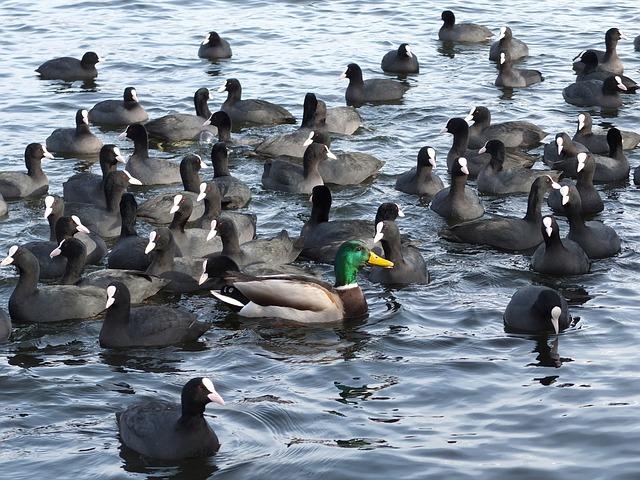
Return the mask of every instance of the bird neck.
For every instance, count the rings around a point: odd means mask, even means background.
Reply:
[[[544,190],[538,188],[531,190],[528,197],[527,210],[523,220],[534,224],[538,227],[542,220],[541,210],[544,197]]]
[[[76,136],[91,134],[90,129],[88,125],[84,123],[82,123],[77,125],[75,130]]]
[[[86,252],[84,255],[80,254],[67,257],[67,262],[64,274],[59,284],[66,285],[72,285],[77,283],[80,279],[83,271],[86,258]]]

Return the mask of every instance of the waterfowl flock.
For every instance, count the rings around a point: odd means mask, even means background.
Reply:
[[[233,54],[229,42],[211,30],[193,56],[214,61],[227,58],[225,80],[215,93],[227,95],[216,112],[211,112],[212,92],[203,86],[193,94],[194,113],[173,113],[150,119],[134,86],[125,86],[122,97],[75,110],[75,127],[55,128],[45,142],[26,145],[22,171],[0,171],[0,222],[11,215],[11,202],[40,201],[50,238],[35,242],[16,240],[0,261],[2,267],[16,267],[15,285],[6,312],[0,308],[0,341],[11,341],[12,324],[45,323],[95,318],[103,323],[97,341],[105,349],[167,346],[196,341],[214,326],[173,301],[162,304],[144,302],[161,292],[207,296],[212,309],[235,312],[236,316],[324,326],[367,317],[367,297],[358,284],[358,276],[365,267],[370,282],[391,288],[430,284],[429,262],[418,247],[421,240],[402,234],[402,222],[411,219],[400,206],[400,195],[380,203],[375,218],[331,219],[332,189],[374,184],[386,161],[364,152],[342,152],[332,149],[332,136],[340,137],[344,146],[364,123],[375,124],[376,118],[362,118],[357,109],[365,105],[398,104],[412,92],[406,76],[422,81],[417,53],[406,42],[381,55],[381,70],[398,78],[365,78],[358,63],[344,64],[345,106],[327,107],[321,92],[307,92],[302,105],[302,117],[297,119],[288,109],[264,99],[243,99],[241,79],[233,78]],[[416,167],[396,176],[395,190],[415,197],[448,223],[438,233],[440,242],[475,245],[529,256],[531,271],[562,278],[588,274],[598,261],[620,253],[625,232],[618,233],[599,216],[607,205],[594,184],[627,185],[632,170],[625,152],[640,144],[640,134],[612,127],[605,133],[594,133],[589,111],[578,114],[576,135],[552,131],[520,118],[494,124],[488,107],[472,104],[465,118],[455,111],[441,131],[453,136],[446,158],[447,186],[438,159],[446,156],[430,145],[415,145]],[[203,416],[207,403],[225,404],[209,377],[197,377],[184,382],[180,403],[157,401],[138,403],[117,414],[117,426],[122,443],[145,457],[171,461],[216,454],[220,440]],[[605,51],[586,50],[574,58],[576,81],[561,90],[567,104],[623,113],[638,85],[625,72],[615,46],[624,35],[615,27],[605,33]],[[444,11],[438,37],[443,42],[478,43],[487,47],[489,60],[496,63],[495,87],[533,89],[546,78],[541,72],[516,66],[530,54],[527,45],[507,26],[501,27],[497,41],[485,26],[457,22],[453,11]],[[506,332],[554,336],[576,325],[561,290],[533,284],[515,291],[502,316]],[[267,191],[277,192],[286,202],[309,198],[308,218],[299,232],[289,224],[271,239],[260,235],[261,219],[251,212],[251,200]],[[62,57],[47,61],[35,69],[42,80],[83,81],[97,78],[100,56],[89,51],[80,58]],[[71,157],[98,161],[102,174],[70,173],[62,186],[64,196],[48,195],[47,163]],[[486,196],[528,195],[527,211],[503,217],[486,214]],[[234,147],[263,165],[262,175],[249,184],[233,175]],[[159,155],[162,148],[183,144],[210,144],[210,159],[190,152],[178,163]],[[284,132],[256,142],[242,134],[246,127],[280,126]],[[115,143],[105,143],[92,132],[92,125],[105,126],[108,140],[130,140],[134,147],[128,158]],[[316,263],[332,264],[334,274],[329,280],[308,271]],[[138,222],[145,222],[148,236],[138,235]],[[142,187],[153,193],[150,198],[136,197]],[[640,185],[639,166],[631,179]],[[531,151],[543,147],[542,157]]]

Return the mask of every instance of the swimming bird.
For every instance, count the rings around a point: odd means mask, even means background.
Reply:
[[[587,106],[598,106],[607,109],[616,109],[622,106],[622,100],[619,94],[627,91],[627,87],[622,82],[621,76],[612,76],[603,81],[599,80],[591,80],[576,82],[571,84],[563,89],[562,93],[564,98],[567,103],[582,107]]]
[[[290,133],[282,134],[268,138],[258,145],[255,150],[257,154],[276,157],[281,155],[302,158],[306,149],[305,141],[316,132],[324,132],[327,130],[326,121],[327,110],[325,102],[318,100],[315,94],[311,93],[307,93],[304,98],[302,123],[298,129]]]
[[[454,164],[451,172],[450,187],[445,188],[436,194],[431,201],[430,208],[435,212],[449,221],[454,222],[461,222],[475,219],[481,217],[484,213],[484,208],[477,195],[472,189],[466,187],[466,183],[469,173],[467,166],[467,162],[464,157],[460,157]]]
[[[110,284],[117,281],[125,285],[131,294],[132,303],[142,303],[145,299],[154,295],[170,282],[167,280],[148,275],[140,271],[117,269],[101,269],[83,275],[86,258],[86,249],[83,243],[71,237],[62,240],[49,254],[53,258],[60,256],[66,259],[66,265],[64,274],[58,283],[62,285],[91,286],[105,288]]]
[[[481,154],[487,152],[491,155],[491,161],[480,172],[477,179],[477,188],[480,193],[492,195],[499,195],[523,193],[528,193],[535,179],[541,176],[550,176],[556,181],[559,175],[558,171],[542,170],[536,170],[521,168],[504,169],[505,148],[503,143],[499,140],[489,140],[479,151]]]
[[[210,379],[199,377],[191,380],[183,387],[181,395],[181,405],[155,399],[145,401],[129,406],[126,410],[116,413],[119,435],[122,443],[131,449],[147,457],[163,460],[176,461],[190,458],[207,457],[214,455],[219,449],[220,443],[215,433],[203,416],[206,405],[212,401],[224,406],[224,400],[216,391]]]
[[[627,181],[629,177],[630,165],[622,147],[622,138],[621,133],[617,128],[613,127],[607,131],[607,140],[609,147],[608,155],[592,155],[596,165],[594,174],[593,181],[597,183],[605,183]],[[566,174],[573,176],[573,171]]]
[[[597,134],[593,133],[592,128],[593,123],[591,115],[587,112],[581,112],[578,116],[578,124],[576,133],[573,137],[573,141],[578,142],[586,147],[591,153],[598,154],[606,154],[611,150],[607,140],[607,134]],[[622,146],[624,150],[629,150],[634,148],[640,144],[640,134],[630,131],[620,130],[622,137]]]
[[[408,171],[403,173],[397,178],[395,186],[396,189],[409,194],[418,195],[428,200],[433,197],[436,193],[444,188],[444,184],[440,178],[433,170],[436,165],[436,150],[428,145],[420,149],[417,156],[417,166]]]
[[[75,120],[76,124],[76,128],[59,128],[54,130],[46,140],[46,145],[47,149],[57,154],[70,155],[93,155],[98,153],[101,149],[103,145],[102,141],[90,131],[88,113],[86,109],[81,109],[76,112]]]
[[[126,159],[122,154],[117,146],[113,144],[105,144],[100,151],[99,160],[101,171],[101,175],[84,172],[76,174],[67,179],[63,184],[63,197],[66,202],[90,203],[102,207],[106,207],[106,200],[104,190],[104,181],[109,173],[117,170],[117,163],[126,164]]]
[[[334,286],[313,277],[280,275],[257,277],[239,273],[230,273],[225,279],[232,288],[232,296],[228,286],[223,288],[221,292],[211,291],[212,295],[221,301],[239,309],[239,315],[247,317],[274,317],[304,324],[314,324],[331,323],[365,316],[368,310],[366,299],[357,282],[357,272],[366,264],[389,268],[393,267],[393,263],[378,256],[368,249],[366,245],[358,241],[347,241],[338,249],[334,263],[335,281]]]
[[[544,241],[535,251],[531,259],[531,267],[534,271],[545,274],[562,276],[567,275],[576,275],[588,273],[590,269],[590,262],[587,255],[579,244],[567,238],[561,239],[558,224],[553,216],[544,216],[541,224]]]
[[[138,124],[132,124],[127,127],[125,131],[119,135],[119,139],[131,139],[134,143],[134,150],[127,162],[125,169],[132,176],[138,179],[145,185],[156,185],[177,183],[181,181],[180,170],[178,165],[168,160],[161,158],[149,156],[148,145],[148,135],[145,126]]]
[[[119,207],[121,219],[121,228],[120,235],[116,243],[110,251],[107,257],[107,265],[109,269],[120,269],[146,271],[150,263],[150,257],[144,252],[148,242],[146,238],[138,236],[135,226],[136,221],[137,203],[133,194],[127,192],[122,195]]]
[[[607,258],[615,255],[621,251],[621,240],[613,228],[605,225],[599,221],[585,221],[582,212],[581,200],[580,195],[575,185],[562,186],[561,192],[566,216],[569,222],[570,229],[567,238],[579,244],[590,259],[594,259]]]
[[[572,171],[577,160],[577,154],[582,152],[589,153],[589,149],[580,143],[571,139],[565,132],[555,134],[555,139],[544,146],[543,159],[544,163],[555,169],[562,170],[565,175]]]
[[[375,103],[396,102],[402,99],[404,95],[409,88],[408,84],[389,79],[373,79],[363,80],[362,70],[356,63],[350,63],[339,78],[349,80],[349,84],[345,93],[346,104],[349,106],[359,107],[366,103]]]
[[[233,123],[239,125],[246,124],[269,125],[295,122],[295,118],[288,110],[281,106],[264,100],[254,99],[250,99],[242,100],[242,88],[239,80],[232,78],[226,80],[225,84],[218,89],[218,93],[227,92],[227,98],[219,108],[229,115]]]
[[[0,262],[0,266],[16,265],[19,275],[19,280],[9,299],[9,314],[14,322],[25,323],[46,323],[74,319],[83,319],[95,317],[105,309],[102,289],[95,287],[80,287],[73,285],[49,285],[38,287],[39,269],[38,261],[32,253],[25,248],[14,245],[9,249],[8,256]]]
[[[452,167],[459,157],[464,157],[467,161],[467,166],[470,178],[475,178],[484,166],[489,163],[490,157],[489,153],[479,154],[477,150],[469,150],[468,146],[469,138],[469,125],[463,118],[451,118],[439,133],[449,133],[453,135],[453,140],[452,145],[447,154],[447,169],[451,173]],[[523,152],[516,150],[510,150],[506,152],[504,166],[508,169],[519,167],[529,168],[535,163],[536,158]]]
[[[89,51],[85,53],[80,60],[72,57],[61,57],[46,61],[35,70],[40,74],[40,78],[49,80],[52,79],[57,79],[70,82],[78,80],[91,80],[98,76],[96,65],[103,60],[94,52]]]
[[[576,81],[599,80],[603,81],[612,75],[610,71],[599,69],[598,58],[596,52],[593,50],[586,50],[580,57],[580,61],[584,64],[584,68],[576,77]],[[638,85],[635,81],[628,77],[620,74],[623,83],[627,89],[624,93],[635,94],[638,89]]]
[[[605,34],[605,51],[599,50],[592,50],[597,56],[598,64],[598,68],[616,75],[622,75],[624,68],[622,62],[617,53],[617,45],[619,40],[625,38],[622,33],[618,28],[610,28]],[[573,69],[579,73],[584,69],[585,65],[582,61],[574,61],[581,57],[580,53],[575,59],[574,57]]]
[[[500,60],[500,53],[504,51],[508,53],[512,61],[513,61],[529,56],[529,51],[528,46],[522,41],[514,37],[511,28],[507,26],[500,27],[500,35],[498,40],[491,44],[489,55],[489,59],[496,62]]]
[[[469,124],[469,135],[468,146],[473,149],[480,148],[489,140],[500,140],[504,144],[506,148],[520,148],[527,149],[537,147],[540,143],[548,134],[538,126],[530,122],[524,121],[511,121],[496,123],[491,122],[491,114],[488,108],[483,106],[474,106],[464,120]]]
[[[120,235],[121,221],[119,205],[122,196],[129,184],[137,185],[141,185],[140,181],[130,176],[130,174],[125,170],[108,173],[104,183],[104,192],[106,200],[106,207],[101,207],[96,205],[83,203],[65,203],[64,210],[65,215],[76,215],[81,218],[84,218],[86,224],[91,231],[95,232],[102,237],[114,237]]]
[[[488,41],[494,34],[489,29],[480,25],[469,23],[460,23],[456,24],[456,19],[454,13],[448,9],[442,12],[441,17],[443,24],[439,30],[438,37],[441,41],[450,42],[475,43],[480,43]]]
[[[208,89],[203,87],[198,89],[194,94],[193,100],[195,109],[195,114],[170,114],[151,120],[144,125],[148,133],[149,137],[165,142],[176,142],[192,140],[200,137],[201,132],[206,131],[214,135],[218,133],[215,126],[204,124],[212,115],[207,103],[210,98],[210,93]]]
[[[313,188],[311,197],[312,207],[310,218],[304,225],[299,236],[303,239],[304,244],[301,257],[324,263],[332,263],[336,257],[337,251],[344,242],[350,240],[357,240],[364,243],[371,250],[374,246],[373,239],[375,235],[375,225],[369,221],[360,219],[336,220],[329,221],[329,217],[332,201],[331,191],[324,184]]]
[[[376,234],[374,238],[374,243],[380,242],[384,252],[384,258],[393,263],[393,268],[374,266],[371,270],[369,276],[370,281],[387,285],[406,285],[416,283],[425,284],[429,282],[429,276],[425,260],[417,247],[409,243],[402,243],[399,230],[394,220],[385,220],[376,223]]]
[[[60,197],[48,196],[45,199],[45,209],[44,218],[48,221],[50,233],[49,240],[42,240],[25,243],[21,246],[31,251],[37,259],[40,269],[39,280],[45,279],[60,278],[64,273],[67,261],[63,258],[50,258],[50,252],[64,239],[75,237],[84,244],[86,251],[86,264],[101,264],[103,259],[107,252],[107,247],[103,239],[98,235],[90,231],[82,222],[77,215],[63,217],[64,207],[64,202]]]
[[[42,158],[52,159],[53,157],[42,144],[36,143],[32,143],[26,146],[24,157],[27,172],[4,171],[0,172],[0,194],[6,199],[16,199],[26,197],[43,195],[47,193],[49,186],[47,177],[43,171],[41,165]]]
[[[324,184],[323,178],[319,172],[319,165],[323,161],[330,155],[335,157],[330,151],[326,145],[314,142],[307,146],[303,159],[303,165],[301,166],[279,159],[270,159],[265,162],[262,178],[262,184],[265,189],[296,193],[311,193],[314,186]]]
[[[341,152],[336,154],[332,151],[328,151],[326,159],[319,164],[318,170],[324,182],[329,184],[342,185],[357,185],[377,175],[379,171],[385,163],[374,156],[367,153],[359,152]],[[322,144],[330,147],[331,140],[326,133],[312,131],[309,136],[302,145],[306,147],[312,142]],[[287,159],[296,164],[302,163],[298,158]]]
[[[273,238],[267,239],[259,238],[241,244],[238,232],[233,222],[223,218],[215,226],[216,231],[222,242],[222,249],[220,253],[234,261],[239,268],[252,264],[260,264],[272,266],[276,266],[294,262],[301,252],[302,242],[290,238],[287,231],[283,230]]]
[[[125,126],[134,123],[145,123],[148,119],[148,115],[140,103],[138,98],[136,89],[133,87],[126,87],[123,94],[123,100],[107,100],[97,103],[88,113],[88,118],[93,124],[104,125],[112,125]]]
[[[176,194],[170,212],[173,215],[173,219],[169,225],[169,229],[173,235],[173,239],[177,247],[175,255],[179,257],[202,257],[214,252],[219,252],[222,248],[222,242],[216,238],[216,230],[217,220],[213,220],[208,224],[203,225],[203,228],[192,228],[186,229],[186,224],[192,213],[193,203],[190,198],[181,194]]]
[[[559,189],[560,185],[556,183],[548,176],[542,176],[534,180],[529,193],[526,213],[523,218],[503,217],[482,218],[462,223],[445,228],[438,232],[439,236],[449,241],[454,242],[484,245],[501,250],[513,252],[532,250],[544,241],[540,227],[542,220],[541,209],[545,193],[554,186]]]
[[[499,87],[515,88],[516,87],[526,87],[543,81],[544,79],[540,71],[531,69],[523,69],[513,67],[509,52],[501,52],[498,68],[499,68],[499,72],[495,81],[495,85]]]
[[[381,62],[381,66],[382,70],[388,73],[408,74],[415,73],[419,73],[419,63],[416,55],[411,50],[407,43],[402,43],[397,50],[392,50],[385,54]]]
[[[187,154],[182,160],[179,167],[184,191],[179,193],[184,197],[189,197],[193,203],[193,208],[190,220],[193,221],[201,217],[204,211],[204,205],[196,202],[197,197],[200,192],[201,179],[199,173],[201,169],[207,169],[211,167],[199,157],[201,156],[194,154]],[[175,192],[171,192],[153,197],[140,204],[137,211],[138,217],[154,224],[169,224],[174,216],[170,212],[175,196]]]
[[[196,259],[189,257],[182,257],[176,258],[177,247],[171,230],[165,227],[162,227],[150,232],[148,244],[145,249],[145,253],[149,255],[151,260],[149,266],[146,271],[147,274],[157,276],[171,281],[165,288],[165,290],[179,293],[188,293],[197,291],[201,288],[198,283],[202,270],[202,259]]]
[[[221,203],[224,209],[235,209],[244,207],[251,201],[251,192],[247,184],[230,174],[228,160],[229,150],[224,142],[219,142],[213,145],[211,152],[211,157],[214,173],[214,177],[212,180],[218,188],[222,197]]]
[[[204,203],[204,211],[201,217],[194,222],[193,226],[203,229],[210,229],[211,223],[214,220],[218,221],[222,219],[226,219],[234,223],[240,239],[241,243],[251,240],[255,237],[257,216],[255,214],[232,211],[228,210],[222,212],[220,191],[214,182],[203,182],[200,187],[198,196],[196,200]]]
[[[206,34],[198,49],[198,57],[211,60],[226,59],[232,57],[232,51],[228,41],[224,39],[215,31],[212,31]]]
[[[577,174],[577,178],[575,185],[580,195],[581,201],[581,212],[584,216],[593,215],[604,210],[604,205],[599,193],[593,185],[593,181],[596,165],[592,155],[582,152],[577,155],[577,164],[576,168]],[[550,208],[557,214],[565,215],[565,207],[563,203],[563,196],[559,189],[554,189],[550,194],[547,202]],[[561,186],[568,186],[574,183],[568,179],[563,179],[560,183]]]
[[[506,331],[513,333],[536,334],[558,334],[571,326],[572,320],[566,299],[557,291],[546,286],[529,285],[519,289],[514,293],[505,310],[503,320]]]

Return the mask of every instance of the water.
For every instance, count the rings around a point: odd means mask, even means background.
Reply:
[[[21,169],[24,146],[31,141],[43,141],[55,127],[72,126],[75,110],[109,98],[120,98],[125,86],[134,85],[150,116],[191,111],[193,91],[204,85],[215,91],[227,76],[240,78],[247,98],[263,98],[283,104],[300,118],[303,95],[312,90],[330,106],[343,104],[345,84],[336,80],[348,62],[357,61],[367,77],[382,76],[378,63],[385,52],[406,40],[421,61],[421,75],[408,79],[412,87],[402,105],[361,108],[366,125],[352,138],[334,140],[334,150],[368,151],[387,162],[380,176],[372,185],[336,190],[334,216],[372,218],[382,197],[405,205],[407,216],[398,225],[419,241],[433,278],[431,285],[388,290],[361,280],[371,311],[367,320],[329,328],[294,328],[282,324],[240,320],[206,296],[183,297],[179,302],[215,324],[204,340],[191,347],[105,351],[98,346],[99,321],[15,327],[11,343],[1,346],[0,478],[31,478],[45,472],[54,478],[313,478],[582,479],[638,479],[639,419],[637,300],[636,282],[640,261],[637,227],[638,189],[631,185],[601,190],[607,205],[601,218],[624,238],[623,250],[616,258],[595,262],[591,275],[557,281],[532,273],[527,257],[447,244],[436,237],[443,221],[415,199],[394,190],[395,175],[413,166],[418,149],[428,143],[444,158],[452,138],[437,134],[450,116],[464,116],[476,103],[490,107],[495,121],[526,117],[553,132],[575,130],[577,109],[562,102],[561,88],[573,81],[569,61],[586,45],[601,48],[604,31],[614,25],[635,36],[640,18],[635,2],[582,2],[568,10],[551,1],[450,2],[460,21],[482,22],[496,31],[505,23],[531,47],[526,66],[544,71],[543,84],[507,95],[493,86],[495,67],[488,62],[488,46],[444,48],[437,40],[441,5],[419,2],[199,2],[193,1],[141,2],[2,2],[3,47],[0,130],[1,169]],[[121,452],[113,413],[144,397],[177,400],[183,383],[196,375],[211,375],[228,406],[209,406],[207,416],[223,442],[220,454],[174,466],[146,462]],[[559,337],[558,342],[504,334],[501,315],[514,290],[533,281],[562,289],[582,326]],[[233,157],[233,171],[252,186],[260,234],[272,234],[285,227],[297,233],[310,209],[307,199],[263,192],[260,187],[261,163],[237,150]],[[107,59],[94,86],[40,81],[32,71],[44,60],[61,55],[78,55],[91,48]],[[10,217],[0,220],[2,255],[13,243],[47,236],[40,200],[10,203]],[[232,42],[234,58],[217,64],[197,59],[198,43],[209,29],[216,29]],[[53,193],[60,193],[63,179],[90,166],[75,159],[58,159],[45,164]],[[616,117],[603,119],[595,109],[593,123],[638,130],[640,117],[632,98]],[[488,213],[522,215],[526,198],[485,199]],[[618,46],[629,76],[639,78],[640,55],[627,40]],[[10,267],[0,270],[0,307],[5,308],[16,279]],[[241,136],[263,137],[290,126],[244,131]],[[162,153],[178,160],[188,151],[208,152],[198,145]],[[106,141],[131,149],[111,132],[94,129]],[[633,167],[640,162],[638,150],[628,156]],[[213,108],[224,98],[214,93]],[[330,277],[330,270],[321,266],[316,270]]]

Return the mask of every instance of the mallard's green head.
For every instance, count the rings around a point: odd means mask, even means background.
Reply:
[[[334,266],[336,281],[335,286],[338,287],[357,283],[357,271],[366,264],[375,265],[387,268],[393,268],[394,263],[380,257],[374,253],[361,241],[352,240],[343,243],[337,251]]]

